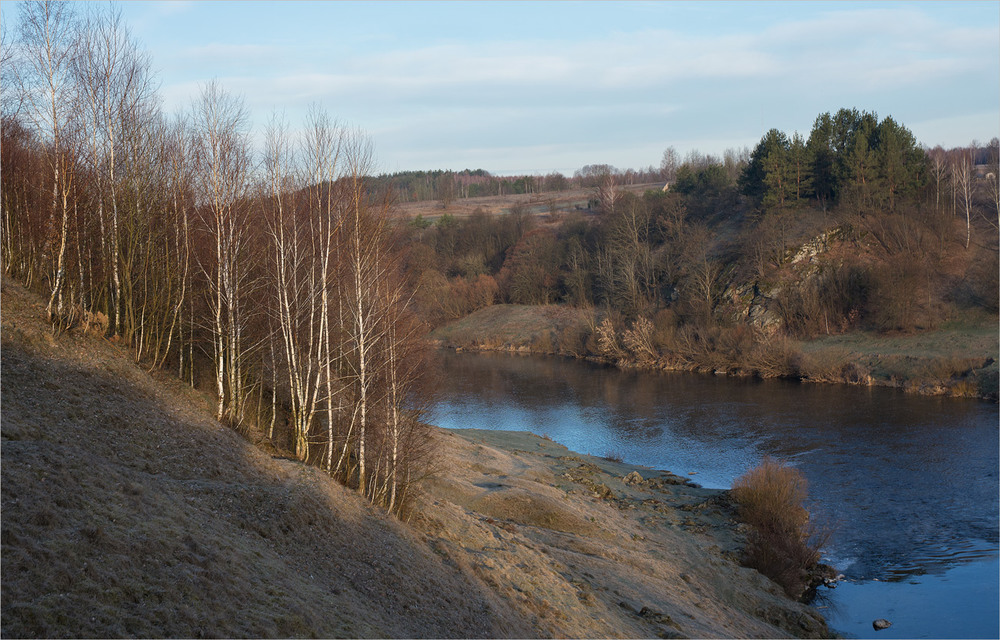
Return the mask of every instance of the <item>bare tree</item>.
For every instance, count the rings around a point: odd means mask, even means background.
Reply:
[[[456,185],[455,182],[455,175],[450,171],[441,175],[437,181],[437,189],[442,208],[446,209],[451,205],[455,198]]]
[[[319,303],[319,363],[321,376],[317,381],[316,395],[319,396],[318,380],[324,381],[327,419],[326,447],[324,465],[328,472],[332,470],[333,461],[336,417],[342,411],[340,374],[342,357],[339,338],[343,322],[342,298],[338,293],[340,282],[335,271],[340,257],[337,239],[342,220],[340,194],[336,186],[343,142],[343,132],[324,110],[315,105],[309,112],[303,150],[306,177],[310,182],[308,201],[309,216],[315,227],[311,235],[313,243],[313,270],[318,269]],[[338,302],[337,315],[334,323],[331,297]]]
[[[132,38],[119,9],[108,8],[92,11],[87,17],[74,67],[75,76],[84,102],[92,168],[95,178],[98,223],[100,227],[101,254],[108,269],[110,295],[107,300],[110,332],[115,335],[125,330],[125,315],[135,313],[133,299],[123,299],[123,251],[120,245],[123,225],[119,190],[123,188],[122,179],[131,178],[134,188],[137,180],[145,182],[153,178],[150,166],[146,165],[147,173],[141,176],[135,159],[146,157],[152,150],[148,145],[149,130],[158,118],[150,58]],[[121,175],[126,169],[130,176]],[[105,213],[105,201],[109,210]]]
[[[274,255],[278,316],[288,377],[296,455],[302,459],[309,457],[309,439],[316,416],[324,402],[327,408],[327,444],[324,459],[327,470],[332,466],[335,417],[339,396],[335,391],[339,350],[333,335],[339,331],[339,323],[333,322],[331,304],[336,292],[335,254],[339,217],[335,187],[340,149],[340,131],[323,111],[315,107],[310,111],[307,129],[298,154],[291,144],[285,125],[274,120],[268,131],[265,160],[270,216],[270,233]],[[296,200],[292,195],[306,185],[303,197]]]
[[[7,122],[16,117],[20,113],[24,100],[24,96],[18,85],[16,69],[15,68],[18,63],[15,46],[15,40],[8,31],[6,21],[0,27],[0,116]]]
[[[676,173],[680,163],[680,158],[678,153],[672,145],[666,149],[663,154],[660,165],[661,178],[669,184],[674,182],[676,178]]]
[[[171,344],[176,332],[178,346],[178,377],[185,379],[186,350],[184,340],[183,310],[186,304],[190,304],[192,257],[191,201],[194,180],[192,163],[191,134],[187,120],[182,116],[178,116],[167,131],[165,166],[167,187],[174,236],[175,260],[175,270],[179,278],[179,290],[172,312],[167,342],[160,365],[170,352]],[[187,357],[187,366],[193,368],[193,357]]]
[[[946,152],[939,146],[927,152],[930,159],[931,176],[935,184],[935,211],[940,214],[941,187],[942,183],[947,179],[949,170]]]
[[[952,159],[950,171],[953,188],[965,214],[967,225],[967,234],[965,246],[968,250],[971,238],[971,213],[973,205],[975,183],[974,164],[974,147],[963,149]]]
[[[317,349],[319,342],[315,334],[316,298],[312,291],[299,285],[300,278],[304,278],[303,265],[310,258],[305,254],[309,222],[293,201],[293,194],[297,187],[295,180],[292,151],[286,125],[273,117],[265,141],[264,163],[266,186],[265,205],[268,210],[269,232],[273,250],[273,269],[277,302],[277,322],[281,335],[290,396],[290,408],[296,457],[305,460],[308,456],[308,436],[315,413],[319,372]],[[314,282],[314,278],[305,279],[306,284]],[[277,363],[272,361],[272,366],[277,370]]]
[[[603,213],[608,214],[613,214],[616,206],[620,201],[624,192],[622,192],[617,183],[617,178],[614,172],[608,169],[597,178],[596,198]]]
[[[702,317],[704,324],[708,324],[714,311],[719,294],[719,282],[722,271],[719,261],[711,255],[711,234],[704,225],[699,224],[692,226],[685,239],[684,272],[685,288],[693,305]]]
[[[73,129],[76,112],[76,89],[72,75],[72,61],[76,51],[78,30],[77,20],[71,4],[45,0],[23,4],[20,27],[21,64],[15,67],[18,83],[25,100],[25,115],[48,150],[47,157],[52,178],[50,212],[47,247],[45,251],[52,263],[50,291],[46,312],[50,322],[63,312],[63,290],[66,283],[66,264],[70,217],[69,203],[73,185],[74,135]]]
[[[629,195],[619,198],[617,209],[608,216],[606,241],[600,261],[598,274],[607,295],[608,301],[627,314],[636,314],[652,300],[655,287],[655,273],[653,251],[649,241],[651,218],[647,208],[641,199]]]
[[[989,154],[985,178],[987,191],[997,216],[997,227],[1000,228],[1000,140],[994,136],[989,145]]]
[[[345,275],[349,284],[344,290],[348,325],[344,327],[348,342],[348,349],[352,356],[349,361],[354,381],[355,407],[351,427],[357,426],[358,489],[362,494],[367,495],[366,447],[368,435],[370,404],[375,378],[372,363],[381,335],[377,321],[379,300],[376,285],[383,274],[381,270],[381,236],[385,231],[384,226],[368,207],[365,179],[372,167],[372,150],[370,141],[358,134],[351,137],[346,150],[347,174],[344,179],[348,190],[345,212],[346,217],[344,230]]]
[[[194,125],[198,168],[196,185],[204,225],[214,245],[210,263],[203,266],[211,295],[209,302],[212,313],[213,354],[218,398],[217,419],[228,418],[237,423],[242,419],[245,395],[242,366],[246,355],[242,332],[247,319],[244,298],[251,258],[248,254],[252,225],[248,222],[251,161],[247,131],[248,113],[244,101],[226,92],[216,80],[203,87],[201,96],[194,106]]]

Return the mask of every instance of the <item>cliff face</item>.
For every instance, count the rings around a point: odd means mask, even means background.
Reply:
[[[38,299],[4,279],[2,307],[2,632],[4,636],[362,637],[740,636],[825,635],[826,627],[814,610],[787,600],[774,584],[731,560],[740,538],[723,494],[694,487],[671,475],[576,455],[551,442],[525,434],[438,431],[439,473],[423,485],[424,495],[409,523],[395,521],[313,468],[266,454],[213,420],[208,400],[167,375],[146,373],[112,343],[74,332],[54,338],[41,320],[44,311]]]

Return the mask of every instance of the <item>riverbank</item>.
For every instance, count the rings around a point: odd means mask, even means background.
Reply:
[[[745,529],[736,522],[728,492],[701,488],[678,475],[573,452],[554,441],[525,432],[462,429],[440,432],[443,467],[449,469],[426,484],[426,503],[414,522],[435,549],[455,564],[465,567],[544,637],[769,637],[788,634],[805,637],[829,636],[827,626],[815,609],[790,601],[774,583],[737,563]]]
[[[909,335],[882,335],[860,331],[805,340],[750,341],[745,337],[720,336],[720,350],[667,353],[638,357],[622,345],[613,356],[601,355],[597,337],[598,320],[593,311],[561,306],[492,305],[432,331],[431,339],[440,347],[462,350],[570,356],[629,368],[664,371],[684,371],[739,376],[782,377],[814,382],[897,388],[910,393],[986,399],[997,402],[1000,379],[1000,339],[995,318],[985,313],[971,312],[958,316],[936,329]],[[623,335],[618,342],[627,343]]]
[[[115,344],[75,331],[54,337],[43,322],[39,299],[4,278],[2,309],[2,552],[3,556],[2,633],[5,637],[117,636],[218,637],[736,637],[821,636],[829,633],[817,611],[789,600],[775,584],[734,561],[741,535],[722,492],[698,488],[676,476],[571,453],[566,448],[531,434],[433,430],[440,462],[408,524],[391,518],[316,469],[259,449],[213,419],[209,399],[166,374],[144,370]]]

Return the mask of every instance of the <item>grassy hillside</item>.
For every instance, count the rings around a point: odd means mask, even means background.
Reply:
[[[177,382],[139,369],[115,346],[90,336],[64,335],[54,339],[40,321],[42,310],[35,298],[4,279],[2,318],[2,636],[7,637],[291,637],[466,637],[524,635],[528,630],[492,605],[462,573],[431,551],[409,528],[388,517],[313,468],[265,454],[213,420],[206,400]]]
[[[574,454],[556,443],[524,433],[435,431],[442,471],[426,483],[412,520],[402,524],[311,467],[264,453],[212,419],[208,400],[172,378],[137,367],[123,348],[79,331],[54,337],[44,322],[41,300],[4,278],[2,305],[2,633],[3,637],[741,637],[822,636],[829,633],[817,611],[789,600],[777,585],[735,561],[743,540],[724,492],[702,489],[672,474]],[[624,481],[633,470],[642,475],[638,481]]]

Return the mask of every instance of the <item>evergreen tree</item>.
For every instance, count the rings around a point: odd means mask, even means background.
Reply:
[[[790,176],[790,142],[784,133],[776,129],[770,129],[751,153],[750,161],[740,177],[738,182],[741,192],[766,207],[784,206],[788,200]]]
[[[897,202],[902,197],[912,196],[925,183],[927,172],[927,156],[918,146],[915,138],[907,128],[898,124],[890,117],[886,117],[878,126],[877,134],[878,146],[876,154],[880,180],[879,204],[894,210]]]
[[[811,182],[811,193],[824,209],[836,198],[836,178],[835,174],[836,158],[836,151],[834,147],[834,120],[828,112],[818,116],[815,121],[806,146],[806,161],[809,165]]]

